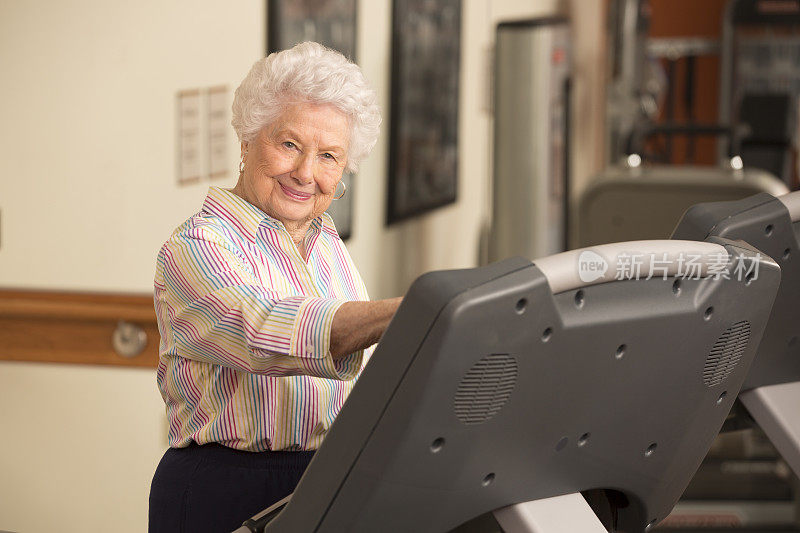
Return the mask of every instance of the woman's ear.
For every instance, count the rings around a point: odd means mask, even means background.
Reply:
[[[241,142],[241,157],[244,158],[247,152],[248,148],[248,144],[245,142]]]

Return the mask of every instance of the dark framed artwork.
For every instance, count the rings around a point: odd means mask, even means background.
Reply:
[[[458,174],[458,122],[461,0],[393,0],[392,49],[392,96],[387,208],[387,224],[394,223],[456,201]]]
[[[267,0],[267,49],[269,53],[289,48],[303,41],[314,41],[340,52],[351,60],[355,60],[356,40],[356,0]]]
[[[286,49],[305,41],[314,41],[340,52],[350,60],[355,61],[357,0],[267,0],[267,53]],[[333,201],[328,211],[333,218],[341,239],[348,239],[352,233],[354,185],[355,175],[344,173],[343,180],[347,187],[347,192],[343,198]]]
[[[346,188],[346,192],[344,196],[337,200],[333,200],[327,211],[333,219],[339,236],[344,240],[350,238],[352,234],[352,211],[355,174],[344,172],[342,180]],[[337,187],[335,194],[341,194],[341,185]]]

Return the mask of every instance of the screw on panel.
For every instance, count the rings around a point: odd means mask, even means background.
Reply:
[[[645,450],[644,455],[646,457],[651,457],[654,453],[657,447],[657,443],[653,443]]]
[[[435,439],[432,443],[430,447],[431,452],[433,453],[437,453],[441,451],[444,445],[445,441],[445,439],[440,437],[440,438]]]
[[[619,360],[620,359],[622,359],[625,353],[627,347],[626,344],[621,344],[617,349],[615,353],[615,358]]]
[[[584,304],[585,301],[584,294],[583,290],[579,290],[575,295],[575,304],[578,309],[582,308]]]

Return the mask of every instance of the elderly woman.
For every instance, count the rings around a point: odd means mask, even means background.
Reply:
[[[313,454],[322,442],[401,299],[370,302],[359,274],[325,209],[343,193],[342,171],[354,171],[375,145],[381,120],[375,96],[358,67],[340,54],[315,43],[304,43],[257,61],[234,95],[232,123],[242,144],[239,180],[232,190],[211,187],[201,210],[176,229],[159,253],[155,278],[155,303],[161,336],[158,384],[165,402],[169,423],[169,447],[156,470],[150,493],[150,531],[231,531],[257,512],[292,492]]]

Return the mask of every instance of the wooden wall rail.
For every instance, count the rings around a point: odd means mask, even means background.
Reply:
[[[158,360],[159,337],[152,296],[96,293],[80,293],[0,289],[0,360],[111,365],[131,367],[155,367]],[[120,322],[133,324],[145,332],[146,338],[144,349],[139,354],[132,357],[124,357],[115,351],[112,339]]]

